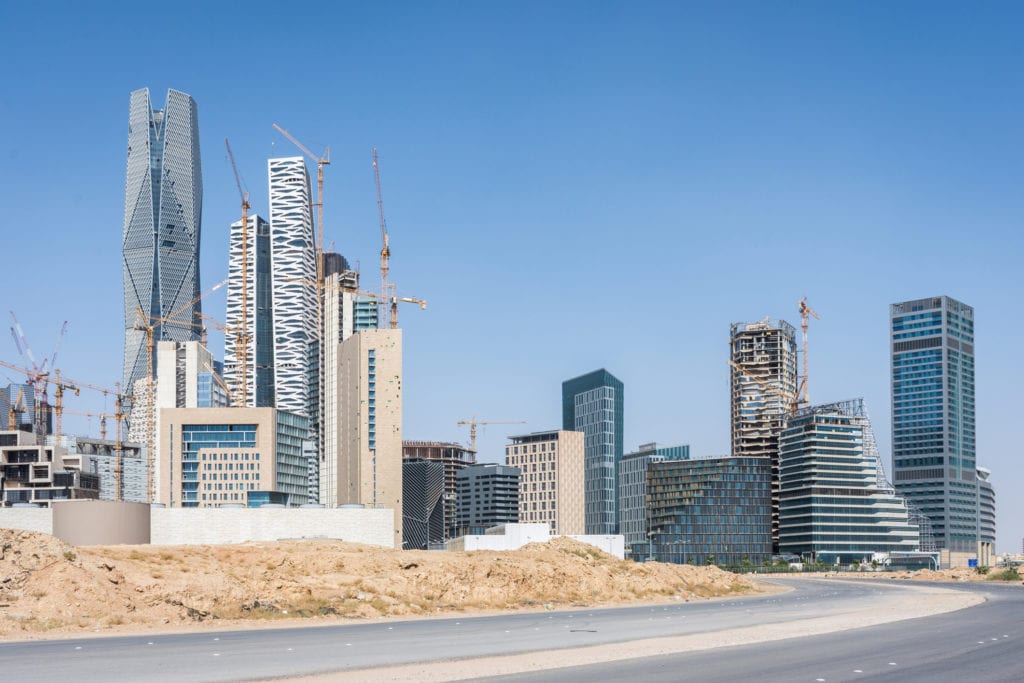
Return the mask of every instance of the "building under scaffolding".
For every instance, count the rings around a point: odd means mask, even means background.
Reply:
[[[457,473],[463,469],[476,464],[476,453],[462,445],[451,442],[423,441],[403,441],[403,460],[423,459],[444,463],[444,498],[445,540],[455,537],[456,533],[455,527],[457,514]]]
[[[735,323],[730,326],[731,394],[731,421],[732,453],[733,457],[766,457],[771,459],[772,516],[772,549],[777,552],[779,521],[779,437],[798,388],[796,329],[785,321],[771,321],[766,318],[756,323]]]

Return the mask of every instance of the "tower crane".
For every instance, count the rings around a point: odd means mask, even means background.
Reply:
[[[32,370],[31,374],[26,372],[27,378],[26,384],[31,388],[33,401],[36,406],[33,429],[38,436],[46,433],[46,407],[49,406],[48,393],[49,372],[54,366],[61,342],[67,330],[67,321],[63,322],[53,354],[50,359],[44,358],[41,364],[37,363],[34,355],[22,328],[13,310],[10,310],[10,315],[14,324],[10,329],[13,338],[20,355],[28,360]],[[46,369],[48,362],[50,369]]]
[[[798,397],[798,402],[803,405],[809,405],[809,388],[808,337],[809,317],[813,317],[820,320],[819,314],[812,309],[807,303],[807,298],[805,295],[798,304],[801,317],[801,322],[803,354],[803,375],[801,383],[802,395]]]
[[[65,408],[63,412],[67,414],[89,417],[99,417],[100,438],[105,441],[107,437],[107,418],[114,418],[114,414],[103,412],[85,411]]]
[[[379,301],[382,306],[380,320],[380,327],[394,329],[398,328],[398,302],[414,303],[420,305],[422,311],[426,308],[426,301],[410,297],[400,297],[396,296],[395,283],[389,282],[390,256],[389,235],[384,214],[377,147],[373,147],[373,165],[374,170],[379,222],[382,245],[380,256],[381,282],[381,294]],[[390,310],[386,305],[390,301]]]
[[[248,270],[248,211],[251,207],[249,201],[249,193],[243,190],[243,186],[228,138],[225,138],[225,143],[241,201],[242,225],[241,291],[241,322],[234,335],[235,339],[236,354],[240,352],[240,370],[238,382],[241,400],[237,405],[244,407],[248,405],[248,386],[247,363],[250,346],[250,336],[247,322],[248,310],[248,291],[249,287]]]
[[[388,282],[390,254],[389,241],[389,236],[384,215],[378,156],[376,147],[372,149],[373,157],[372,165],[374,173],[379,221],[379,225],[381,233],[382,247],[380,253],[381,285],[381,301],[386,300],[390,291]],[[381,327],[385,327],[385,322],[388,318],[388,313],[385,309],[381,311]]]
[[[16,397],[11,403],[9,411],[9,418],[8,427],[9,431],[15,431],[17,428],[17,413],[20,412],[18,408],[19,404],[21,405],[21,410],[25,410],[24,401],[24,389],[20,388]]]
[[[66,381],[62,381],[59,369],[54,369],[55,379],[54,383],[55,387],[55,429],[56,443],[59,444],[61,435],[63,405],[63,395],[66,390],[70,390],[74,392],[75,396],[80,396],[80,389],[75,385]]]
[[[153,483],[153,475],[156,420],[153,361],[155,342],[154,337],[156,327],[167,322],[182,324],[176,317],[194,304],[225,285],[229,279],[224,279],[166,316],[154,318],[146,315],[140,305],[137,310],[137,319],[133,329],[145,332],[147,343],[147,375],[146,390],[147,412],[147,502],[153,502],[154,498]],[[194,325],[191,321],[183,324]],[[117,393],[121,397],[120,388]]]
[[[477,435],[477,425],[504,424],[526,424],[526,421],[486,421],[478,420],[475,418],[468,420],[461,420],[457,422],[457,426],[469,425],[470,429],[470,448],[475,454],[477,451],[476,445]]]

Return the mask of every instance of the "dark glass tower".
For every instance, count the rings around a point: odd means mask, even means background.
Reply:
[[[623,383],[604,369],[602,369],[562,382],[563,430],[584,432],[584,468],[585,534],[618,534],[618,500],[617,467],[624,454],[623,441]]]

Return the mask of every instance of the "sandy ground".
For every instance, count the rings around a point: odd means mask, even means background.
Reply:
[[[142,546],[72,547],[49,535],[0,529],[0,637],[4,640],[166,631],[341,623],[355,619],[435,617],[447,613],[622,605],[656,601],[692,600],[751,593],[758,590],[753,580],[714,568],[620,561],[591,546],[563,538],[511,552],[450,552],[398,551],[325,540],[294,541],[216,546]]]

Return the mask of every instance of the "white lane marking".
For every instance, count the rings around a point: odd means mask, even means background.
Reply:
[[[212,640],[217,641],[221,640],[218,638],[220,637],[216,637]]]
[[[77,646],[76,645],[75,650],[82,650],[82,646]]]
[[[895,666],[898,664],[895,662],[888,662],[889,666]]]
[[[286,651],[292,651],[295,649],[290,647],[286,649],[288,650]]]
[[[348,646],[352,646],[352,643],[347,643],[344,645]]]
[[[146,643],[148,644],[147,645],[151,646],[155,644],[151,641]]]
[[[215,657],[219,657],[220,655],[220,653],[214,653],[213,656]]]
[[[859,669],[857,669],[852,672],[856,673],[863,673],[863,671]]]
[[[980,644],[984,644],[986,642],[984,641],[977,641],[979,645]]]

